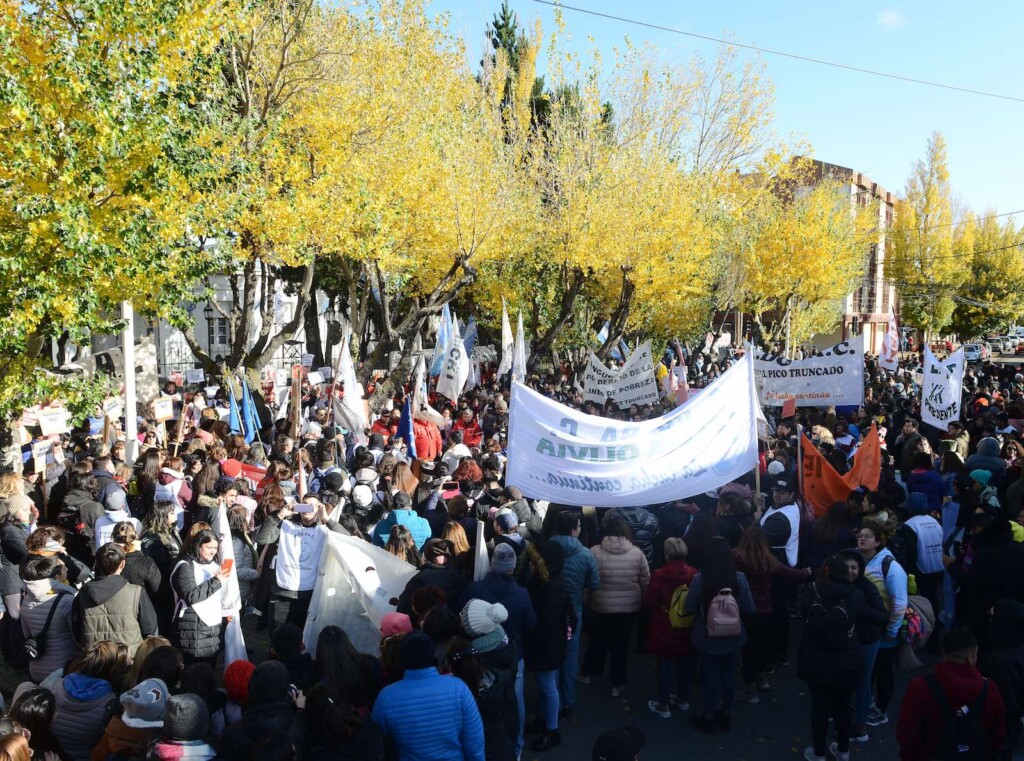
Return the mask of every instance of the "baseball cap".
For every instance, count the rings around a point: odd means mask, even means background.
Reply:
[[[787,477],[777,477],[772,484],[772,489],[776,491],[787,492],[793,492],[793,487],[791,479]]]
[[[592,761],[634,761],[639,752],[644,748],[646,740],[644,733],[634,726],[626,726],[621,728],[607,731],[600,735],[594,744],[592,754]]]

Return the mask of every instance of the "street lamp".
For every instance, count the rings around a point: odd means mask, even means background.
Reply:
[[[212,320],[214,311],[209,302],[208,302],[203,311],[204,316],[206,321],[208,337],[208,351],[212,356],[213,350],[213,345],[214,333]]]

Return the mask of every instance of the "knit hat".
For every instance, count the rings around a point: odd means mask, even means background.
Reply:
[[[240,477],[242,473],[242,463],[236,459],[225,459],[221,464],[221,471],[222,475],[232,479],[236,479]]]
[[[7,508],[6,512],[9,514],[16,513],[26,509],[31,510],[34,504],[29,496],[22,494],[14,494],[7,498]]]
[[[411,620],[407,614],[395,612],[384,614],[381,621],[380,630],[383,637],[388,637],[413,631]]]
[[[518,516],[511,512],[504,514],[498,515],[496,519],[498,526],[502,529],[503,533],[510,533],[514,531],[518,528]]]
[[[970,478],[983,486],[987,486],[991,479],[992,475],[990,471],[982,469],[977,469],[970,472]]]
[[[491,570],[498,573],[512,573],[516,567],[517,561],[517,556],[515,550],[508,544],[503,542],[495,547],[493,556],[490,565]]]
[[[168,739],[180,741],[202,740],[208,734],[209,726],[209,712],[206,703],[202,697],[192,692],[170,697],[167,701],[164,717],[164,734]]]
[[[767,467],[767,471],[768,475],[774,476],[779,475],[785,472],[785,467],[783,463],[777,460],[773,460],[773,461],[769,463]]]
[[[367,484],[358,484],[352,489],[351,498],[356,507],[363,508],[367,508],[372,504],[374,495],[373,490]]]
[[[463,628],[471,638],[489,634],[500,628],[500,625],[508,619],[508,611],[501,603],[489,603],[479,599],[471,599],[463,608],[460,614],[460,620]]]
[[[249,681],[249,705],[268,704],[277,703],[286,700],[291,680],[287,669],[280,661],[268,660],[256,666]]]
[[[399,653],[401,666],[407,670],[423,669],[435,666],[436,662],[434,654],[434,643],[431,637],[421,632],[414,632],[407,635],[400,644]]]
[[[124,711],[122,719],[126,726],[141,728],[162,726],[168,699],[168,690],[166,685],[161,679],[151,678],[145,680],[131,689],[121,694],[120,701]]]
[[[322,426],[316,422],[312,421],[307,424],[305,431],[305,436],[314,438],[322,434]]]
[[[908,497],[906,505],[908,512],[912,516],[927,514],[929,506],[927,496],[919,492],[911,492]]]
[[[224,671],[224,687],[229,699],[233,702],[240,705],[245,704],[248,698],[250,681],[256,666],[249,661],[240,659],[231,662]]]

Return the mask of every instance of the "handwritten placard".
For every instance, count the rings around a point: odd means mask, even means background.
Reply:
[[[205,373],[203,369],[199,368],[190,368],[185,370],[185,379],[188,384],[202,384],[205,380]]]
[[[173,418],[173,399],[170,397],[161,397],[153,400],[154,420],[157,422],[164,422]]]
[[[52,408],[48,409],[41,409],[38,413],[38,421],[41,431],[44,436],[54,435],[69,432],[68,422],[69,418],[69,412],[63,408]]]

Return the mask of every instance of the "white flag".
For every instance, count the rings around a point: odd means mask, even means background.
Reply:
[[[525,381],[527,370],[526,349],[522,316],[519,311],[516,337],[514,347],[512,369],[514,379],[521,382]]]
[[[924,365],[921,402],[921,413],[922,421],[944,431],[948,430],[948,424],[952,421],[959,421],[961,412],[963,374],[965,369],[964,352],[962,348],[943,360],[938,360],[927,346],[924,349]]]
[[[338,374],[335,382],[341,382],[344,394],[341,400],[332,400],[334,409],[336,422],[356,434],[357,438],[364,436],[364,430],[369,427],[364,400],[364,390],[357,380],[349,346],[350,342],[351,330],[347,328],[343,334],[338,365]]]
[[[480,385],[480,380],[479,365],[477,359],[471,355],[469,358],[469,372],[465,390],[469,391],[474,389]]]
[[[499,378],[512,369],[514,346],[514,342],[513,335],[505,303],[503,298],[502,307],[501,346],[501,358],[497,373]]]
[[[430,406],[427,399],[426,368],[424,355],[421,354],[415,369],[413,387],[412,409],[414,419],[433,423],[439,427],[444,426],[446,422],[443,416]]]
[[[240,591],[234,557],[232,538],[224,504],[220,503],[213,517],[211,528],[218,537],[219,543],[217,562],[221,567],[229,560],[232,566],[228,577],[222,584],[222,611],[225,617],[230,616],[237,616],[241,608]]]
[[[879,366],[887,371],[894,372],[898,371],[899,361],[899,330],[893,307],[891,305],[887,331],[883,339],[881,351],[879,355],[878,362]]]
[[[457,322],[453,316],[451,338],[437,384],[437,393],[442,395],[453,401],[457,400],[462,393],[470,372],[469,361],[461,338],[460,330]]]

